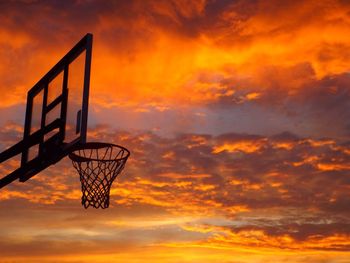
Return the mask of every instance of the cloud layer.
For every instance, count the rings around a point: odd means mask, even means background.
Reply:
[[[133,151],[126,170],[118,177],[111,192],[111,209],[105,212],[90,210],[84,213],[79,204],[80,195],[78,177],[67,159],[24,184],[16,183],[2,190],[1,200],[2,212],[2,225],[6,226],[7,231],[2,231],[3,253],[10,258],[14,256],[12,246],[19,247],[24,256],[34,257],[40,255],[32,248],[44,245],[45,255],[81,255],[87,246],[91,246],[97,254],[113,254],[120,245],[131,253],[135,247],[147,244],[164,249],[168,247],[210,247],[217,256],[221,256],[220,250],[238,249],[242,254],[245,249],[255,250],[254,255],[259,255],[265,249],[272,251],[286,249],[307,254],[313,251],[337,253],[341,262],[342,254],[349,250],[350,225],[346,222],[349,215],[349,167],[350,149],[348,144],[340,144],[332,140],[316,140],[298,137],[288,133],[267,137],[256,135],[231,133],[214,136],[202,134],[183,134],[173,138],[160,137],[152,133],[106,132],[106,127],[97,127],[90,132],[91,141],[102,137],[107,141],[120,143]],[[21,232],[17,234],[18,221],[7,220],[19,212],[19,218],[26,217]],[[73,246],[74,239],[81,240],[82,244]],[[40,221],[44,216],[46,224]],[[105,244],[99,240],[109,240]],[[32,240],[28,244],[26,238]]]

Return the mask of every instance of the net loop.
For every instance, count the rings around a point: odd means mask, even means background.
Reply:
[[[130,154],[130,152],[125,148],[115,144],[95,142],[90,142],[78,146],[74,151],[69,154],[69,157],[72,161],[74,167],[78,172],[80,176],[82,195],[82,204],[86,209],[90,206],[103,209],[109,207],[109,202],[110,190],[113,182],[123,169]]]

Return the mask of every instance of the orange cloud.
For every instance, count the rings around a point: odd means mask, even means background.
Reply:
[[[222,79],[233,75],[261,80],[261,84],[256,91],[247,96],[248,100],[257,99],[270,83],[263,72],[267,66],[290,67],[309,62],[317,78],[342,73],[348,70],[347,62],[349,55],[346,51],[349,44],[347,18],[348,6],[335,1],[331,4],[308,1],[301,3],[289,3],[287,8],[277,8],[273,1],[265,4],[257,3],[254,12],[239,13],[239,4],[212,3],[204,1],[189,4],[182,1],[161,4],[152,1],[147,4],[138,1],[129,6],[116,3],[100,3],[95,12],[90,13],[92,21],[98,20],[92,27],[95,32],[95,41],[92,76],[92,102],[107,106],[118,105],[127,102],[130,106],[150,102],[174,105],[178,103],[204,103],[217,100],[223,94],[231,94],[236,90],[234,86],[227,90],[221,86]],[[21,59],[26,66],[14,67],[3,47],[5,63],[1,71],[2,81],[12,88],[12,96],[6,91],[2,106],[7,106],[23,101],[26,92],[43,73],[59,59],[78,38],[71,32],[56,44],[50,39],[46,39],[31,27],[25,31],[8,18],[0,30],[2,42],[14,48],[13,54],[21,55],[28,46],[34,46],[29,54],[22,55]],[[62,22],[61,28],[67,28],[76,18],[74,12],[56,12],[53,16]],[[48,15],[53,11],[47,8],[49,3],[34,4],[28,3],[24,8],[33,8]],[[8,9],[9,15],[22,16],[37,23],[30,13],[21,13],[20,9]],[[136,16],[133,18],[126,15],[116,16],[110,11],[119,8]],[[281,80],[289,85],[298,83],[291,76],[283,76]],[[144,8],[148,8],[151,15],[164,23],[160,24],[143,12]],[[201,80],[202,72],[210,72],[212,78],[205,81]],[[10,80],[7,76],[22,75],[20,80]],[[217,13],[206,8],[211,5],[217,5]],[[65,30],[57,32],[57,39],[66,34]],[[47,24],[54,26],[57,22],[48,18]],[[78,32],[84,30],[84,26],[79,24]],[[81,14],[81,21],[89,20]],[[85,5],[89,3],[81,3],[81,8]],[[67,19],[61,19],[65,13]]]
[[[214,146],[213,151],[213,153],[219,153],[225,151],[232,153],[233,152],[238,152],[240,151],[246,153],[250,153],[259,152],[259,151],[265,144],[265,140],[259,140],[255,141],[240,141],[229,143],[225,143],[222,145]]]

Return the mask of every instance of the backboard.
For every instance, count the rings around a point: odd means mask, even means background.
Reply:
[[[18,168],[4,177],[0,178],[0,189],[15,180],[18,179],[23,182],[60,160],[71,152],[77,146],[86,142],[87,127],[91,61],[92,49],[92,34],[87,34],[40,80],[28,91],[25,118],[23,140],[6,150],[0,154],[0,163],[16,156],[20,155],[20,164]]]

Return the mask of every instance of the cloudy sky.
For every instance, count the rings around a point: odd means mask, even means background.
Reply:
[[[80,181],[68,158],[44,171],[25,183],[16,182],[0,190],[0,262],[227,262],[238,263],[282,262],[349,263],[350,251],[350,6],[347,1],[312,1],[144,0],[122,1],[74,0],[70,1],[0,0],[0,146],[2,150],[22,139],[26,92],[88,31],[94,34],[88,140],[110,142],[126,146],[132,153],[125,169],[112,187],[110,209],[84,209],[80,203]],[[13,160],[0,166],[1,176],[5,175],[19,163]]]

